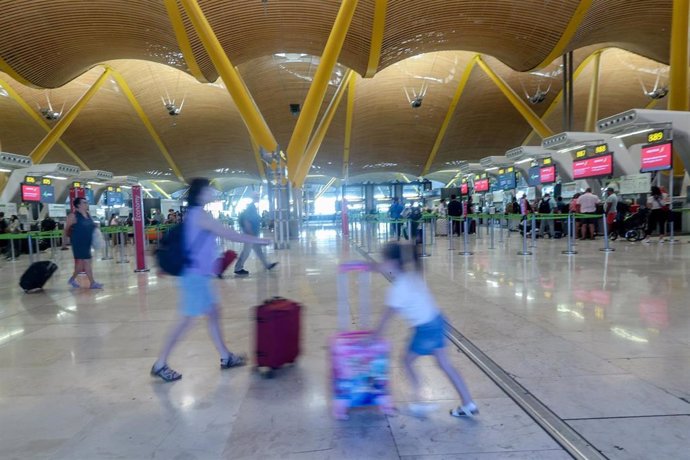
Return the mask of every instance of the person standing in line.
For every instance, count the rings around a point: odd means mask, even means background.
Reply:
[[[646,207],[651,210],[648,220],[647,232],[647,236],[643,241],[643,243],[647,244],[651,243],[651,237],[657,227],[658,228],[659,234],[658,242],[662,244],[665,240],[665,232],[668,210],[668,195],[663,192],[658,186],[652,186],[646,203]]]
[[[70,238],[72,250],[74,258],[74,270],[72,275],[67,282],[73,289],[82,287],[77,283],[76,278],[79,273],[85,273],[90,283],[90,289],[102,289],[104,285],[95,281],[93,275],[91,249],[94,230],[96,226],[88,211],[89,207],[87,199],[78,197],[74,199],[73,204],[75,211],[68,215],[63,232],[63,249],[66,249],[66,244],[68,237]]]
[[[463,204],[458,200],[456,195],[452,194],[448,203],[447,208],[447,214],[450,219],[452,219],[452,231],[453,235],[461,235],[461,223],[459,219],[463,214]]]
[[[239,224],[242,232],[247,235],[254,236],[259,236],[261,219],[256,204],[260,198],[258,192],[254,192],[252,196],[252,201],[239,216]],[[248,276],[250,272],[244,269],[244,265],[249,256],[252,249],[263,265],[268,270],[274,269],[278,262],[268,262],[260,244],[246,242],[240,255],[236,263],[234,271],[235,275],[240,276]]]
[[[538,209],[539,214],[547,216],[553,214],[556,209],[556,203],[550,195],[551,194],[546,193],[542,198],[539,204]],[[551,239],[552,235],[552,221],[548,219],[540,220],[540,226],[539,230],[542,237],[544,237],[548,234]]]
[[[583,214],[587,214],[595,216],[600,216],[596,211],[597,206],[600,202],[599,198],[593,194],[591,188],[587,188],[583,194],[578,199],[578,204],[580,208],[580,212]],[[586,218],[582,220],[581,231],[581,240],[587,239],[588,229],[589,231],[589,238],[593,240],[595,239],[595,222],[594,218]]]
[[[214,194],[207,178],[192,179],[187,198],[189,206],[184,218],[184,239],[185,255],[188,262],[182,274],[178,279],[179,305],[180,318],[170,333],[158,358],[151,368],[150,374],[167,382],[178,380],[183,376],[169,367],[167,361],[174,347],[193,324],[195,317],[207,316],[209,334],[220,356],[220,368],[225,369],[245,365],[247,356],[231,353],[224,342],[219,320],[219,302],[211,281],[216,277],[216,261],[218,253],[216,237],[249,244],[268,245],[271,240],[237,232],[231,228],[224,226],[203,209],[205,205],[212,201]]]
[[[404,208],[403,207],[398,197],[393,197],[392,202],[389,208],[388,213],[390,219],[398,221],[402,219],[401,215]],[[391,224],[393,233],[398,241],[400,239],[402,222],[395,222]]]
[[[445,349],[444,319],[431,292],[420,274],[421,266],[415,246],[410,244],[390,243],[383,248],[383,262],[377,267],[383,274],[393,276],[393,281],[386,295],[386,308],[377,327],[372,332],[372,340],[377,340],[381,335],[386,325],[396,312],[408,321],[413,329],[413,334],[403,361],[404,367],[413,388],[413,402],[409,407],[414,415],[423,416],[434,407],[420,402],[420,381],[412,365],[419,356],[432,355],[436,358],[436,362],[450,380],[461,397],[461,405],[449,411],[451,415],[457,417],[472,417],[478,414],[479,410],[473,399],[465,382],[461,375],[452,365]]]
[[[619,200],[613,188],[609,186],[606,190],[606,197],[604,207],[604,211],[606,216],[607,222],[609,229],[609,233],[614,232],[616,229],[618,208],[618,204]]]

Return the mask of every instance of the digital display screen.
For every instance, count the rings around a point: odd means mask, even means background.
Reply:
[[[529,168],[528,172],[527,181],[528,186],[532,187],[536,186],[540,184],[540,167],[538,166],[534,166],[530,168]]]
[[[48,204],[55,204],[55,193],[53,185],[41,185],[40,188],[41,199],[39,200],[43,203]]]
[[[642,173],[654,171],[672,169],[672,143],[668,143],[643,146],[641,150],[641,167],[640,172]]]
[[[22,201],[27,202],[40,202],[41,198],[41,190],[40,186],[34,185],[30,185],[22,184],[21,189],[21,195]]]
[[[503,190],[507,190],[516,188],[516,176],[514,172],[508,172],[502,176],[499,184],[499,188]]]
[[[108,191],[105,194],[105,202],[106,206],[115,206],[124,204],[124,201],[122,192]]]
[[[611,154],[604,155],[573,161],[573,178],[577,180],[578,179],[592,178],[612,175],[613,171],[613,155]]]
[[[556,178],[556,174],[555,165],[550,165],[552,166],[547,166],[540,168],[540,183],[545,184],[549,184],[555,182]]]
[[[469,193],[469,188],[467,183],[465,182],[466,183],[462,183],[460,188],[462,196],[463,195],[468,195]]]
[[[94,202],[94,193],[92,189],[88,188],[86,188],[85,191],[85,197],[87,201],[89,204],[93,204]]]
[[[660,142],[660,141],[664,140],[664,131],[662,130],[660,131],[656,131],[649,134],[648,135],[648,143]]]
[[[477,192],[487,192],[489,189],[489,180],[490,179],[487,178],[483,179],[475,180],[474,185],[474,191]]]

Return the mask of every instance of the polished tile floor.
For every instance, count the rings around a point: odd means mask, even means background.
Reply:
[[[337,328],[336,262],[377,256],[383,233],[369,245],[345,244],[332,228],[312,228],[290,250],[272,251],[268,255],[281,263],[275,272],[255,271],[254,258],[247,267],[252,273],[247,279],[232,278],[217,282],[223,301],[223,326],[229,344],[234,351],[252,351],[251,308],[273,294],[299,300],[304,304],[303,352],[297,366],[283,370],[272,380],[263,380],[248,367],[222,371],[203,324],[198,324],[174,352],[170,364],[185,375],[181,381],[168,385],[147,375],[167,331],[175,319],[176,295],[174,280],[151,273],[134,274],[131,265],[97,260],[96,277],[107,285],[103,291],[69,290],[66,283],[72,261],[63,252],[56,255],[60,268],[43,293],[25,295],[15,284],[29,261],[2,262],[0,274],[0,457],[11,459],[156,459],[277,458],[338,459],[565,459],[571,457],[466,357],[449,346],[454,364],[463,372],[482,411],[476,420],[453,419],[446,411],[458,402],[454,390],[430,360],[420,362],[425,398],[440,406],[426,421],[413,418],[404,408],[411,395],[398,360],[408,332],[400,320],[387,330],[395,349],[391,380],[399,414],[387,417],[372,411],[358,411],[345,423],[330,418],[327,341]],[[447,238],[438,238],[424,260],[426,278],[452,324],[512,376],[607,457],[625,459],[686,459],[690,450],[690,310],[687,303],[690,244],[658,245],[615,243],[615,253],[602,253],[600,241],[578,243],[576,256],[564,256],[565,240],[539,240],[532,256],[517,256],[522,241],[514,233],[500,243],[496,232],[493,250],[487,235],[470,241],[473,256],[458,256],[459,240],[450,251]],[[372,303],[377,314],[388,283],[382,276],[372,278]],[[351,319],[360,318],[355,304]]]

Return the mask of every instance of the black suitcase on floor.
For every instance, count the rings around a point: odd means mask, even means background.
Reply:
[[[21,277],[19,284],[22,289],[26,292],[42,288],[58,268],[56,264],[50,261],[40,261],[31,264]]]

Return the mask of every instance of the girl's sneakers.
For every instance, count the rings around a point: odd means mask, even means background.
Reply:
[[[75,278],[73,277],[72,277],[68,280],[68,284],[72,287],[77,289],[81,287],[77,282]]]
[[[450,409],[450,415],[457,417],[473,417],[479,414],[479,409],[473,401],[465,405],[461,405],[454,409]]]
[[[230,353],[228,357],[220,360],[220,369],[228,369],[233,367],[237,367],[245,365],[247,361],[246,355],[242,354],[238,355]]]

